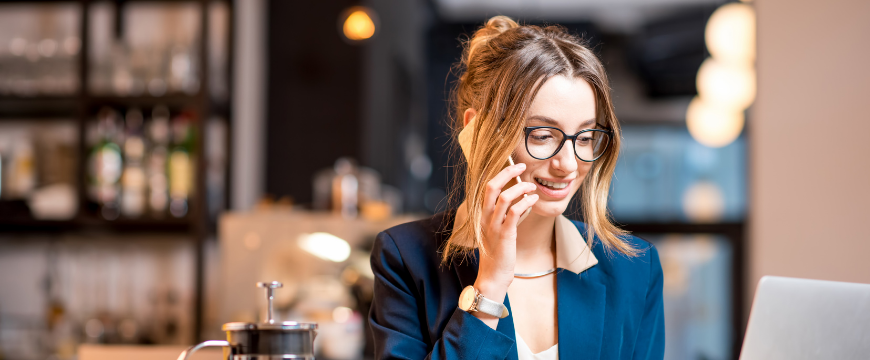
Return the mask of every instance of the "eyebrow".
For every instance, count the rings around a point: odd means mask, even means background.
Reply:
[[[528,120],[537,120],[553,126],[558,126],[559,124],[557,121],[549,117],[541,115],[533,115],[528,118]],[[596,124],[596,118],[591,118],[593,119],[588,119],[584,121],[580,124],[580,128],[583,128],[592,125]]]

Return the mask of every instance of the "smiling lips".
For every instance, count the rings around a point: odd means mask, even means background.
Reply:
[[[535,177],[534,179],[536,184],[541,191],[543,193],[549,197],[557,199],[561,199],[569,195],[571,189],[569,187],[573,181],[573,180],[566,182],[558,182],[550,181]]]

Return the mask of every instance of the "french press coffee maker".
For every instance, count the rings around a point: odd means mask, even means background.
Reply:
[[[222,330],[227,332],[227,340],[209,340],[196,345],[182,352],[177,360],[186,360],[197,350],[207,347],[224,347],[224,357],[228,360],[243,360],[314,359],[313,342],[316,335],[317,323],[302,323],[290,321],[284,322],[276,322],[273,318],[273,295],[274,289],[282,287],[282,283],[274,281],[272,282],[258,282],[256,286],[265,288],[268,305],[267,319],[260,323],[234,322],[227,323],[222,326]]]

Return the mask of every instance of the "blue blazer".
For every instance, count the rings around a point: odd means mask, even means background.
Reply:
[[[494,330],[474,316],[458,308],[459,294],[465,286],[473,284],[477,276],[479,255],[476,250],[472,261],[454,261],[448,266],[441,265],[440,248],[449,237],[456,210],[437,214],[430,218],[397,226],[380,233],[375,242],[371,257],[371,263],[375,278],[373,302],[369,316],[370,329],[373,334],[376,359],[518,359],[512,315],[500,320]],[[629,236],[627,240],[642,253],[638,257],[630,258],[616,252],[607,252],[596,237],[592,250],[599,263],[578,275],[566,270],[557,272],[557,295],[558,345],[559,359],[662,359],[664,355],[665,331],[662,301],[662,273],[660,261],[655,247],[640,238]],[[585,223],[573,221],[584,235]],[[504,303],[510,310],[510,302],[506,295]]]

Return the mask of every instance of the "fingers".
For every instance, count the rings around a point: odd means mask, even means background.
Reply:
[[[513,202],[522,195],[533,192],[538,188],[535,184],[528,182],[521,182],[500,193],[498,196],[493,212],[493,220],[499,221],[504,219],[506,213]]]
[[[532,194],[516,203],[508,210],[507,215],[504,222],[504,226],[509,227],[515,227],[518,225],[519,219],[524,212],[535,204],[540,197],[536,194]]]
[[[521,174],[525,169],[527,165],[520,163],[512,166],[509,166],[502,170],[491,180],[487,183],[484,197],[483,212],[484,218],[489,218],[492,216],[494,207],[503,188],[511,179]]]

